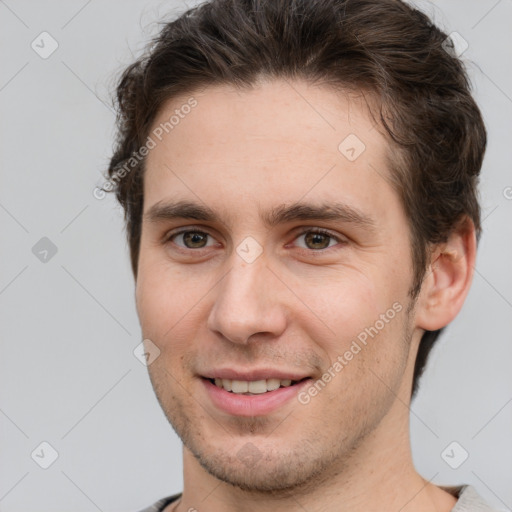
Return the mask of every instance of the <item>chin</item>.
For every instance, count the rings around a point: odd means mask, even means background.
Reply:
[[[202,444],[198,446],[193,442],[185,445],[204,469],[215,478],[248,493],[285,496],[291,493],[295,494],[305,492],[311,486],[315,486],[322,482],[328,473],[332,478],[333,464],[336,457],[333,453],[319,453],[308,443],[298,442],[296,446],[281,446],[277,452],[273,447],[262,446],[261,438],[246,442],[229,444],[215,447]]]
[[[207,456],[203,453],[194,455],[203,468],[214,477],[232,486],[251,493],[271,493],[282,494],[296,490],[312,477],[303,464],[300,466],[292,465],[290,461],[278,456],[263,455],[258,461],[253,464],[241,461],[238,457],[230,455]]]

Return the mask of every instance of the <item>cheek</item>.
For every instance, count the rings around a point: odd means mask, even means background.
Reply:
[[[213,283],[198,276],[184,273],[176,268],[169,268],[167,264],[156,263],[150,266],[146,265],[140,273],[137,281],[136,292],[136,303],[143,336],[150,339],[164,352],[171,347],[174,354],[183,352],[190,348],[190,341],[200,327],[202,318],[204,317],[205,295]]]
[[[180,317],[184,315],[190,294],[181,292],[179,280],[171,276],[168,270],[158,264],[150,265],[141,265],[137,282],[136,293],[137,308],[141,325],[145,336],[149,337],[153,336],[161,338],[163,334],[174,326]]]
[[[323,348],[331,365],[323,369],[324,372],[320,379],[327,384],[324,389],[321,383],[316,386],[322,390],[319,395],[325,393],[325,399],[318,400],[318,406],[326,416],[332,415],[334,410],[341,411],[340,416],[344,429],[350,430],[352,425],[361,423],[361,418],[366,418],[370,424],[389,407],[398,391],[405,369],[409,350],[405,328],[405,308],[396,303],[376,317],[367,311],[364,313],[368,319],[365,323],[363,313],[359,310],[357,319],[346,317],[344,323],[339,320],[336,336],[323,339]],[[309,389],[306,393],[316,394],[315,390]]]
[[[314,285],[309,282],[303,282],[297,290],[304,304],[317,318],[317,323],[323,324],[329,333],[336,338],[346,338],[355,335],[379,314],[382,298],[378,295],[372,282],[362,276],[343,273],[341,278],[335,280],[331,278],[320,281],[316,280]]]
[[[403,315],[405,311],[405,294],[396,283],[384,281],[382,274],[374,276],[354,272],[344,274],[342,279],[318,282],[313,286],[304,283],[297,291],[307,308],[302,307],[305,314],[301,316],[302,328],[316,344],[320,345],[325,354],[331,362],[347,353],[347,358],[361,361],[369,357],[373,361],[394,354],[396,350],[400,350],[400,344],[393,341],[402,336]],[[361,348],[354,346],[355,341]]]

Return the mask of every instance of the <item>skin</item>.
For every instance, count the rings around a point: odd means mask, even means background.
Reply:
[[[148,153],[144,183],[144,209],[136,292],[137,308],[144,337],[159,347],[160,355],[149,367],[151,381],[164,412],[184,444],[184,491],[176,511],[249,511],[450,511],[457,499],[424,479],[413,469],[409,436],[409,408],[414,361],[422,332],[448,324],[460,310],[470,285],[475,253],[474,226],[467,220],[443,245],[433,248],[431,264],[416,302],[409,295],[413,277],[408,221],[397,194],[388,181],[389,142],[373,125],[361,98],[298,81],[263,81],[249,91],[225,86],[209,87],[193,93],[199,104]],[[358,336],[397,303],[402,308],[306,406],[293,398],[271,414],[256,416],[231,415],[215,408],[199,375],[217,367],[243,369],[267,367],[303,373],[317,381]],[[372,226],[341,220],[298,220],[267,227],[260,214],[299,201],[314,204],[339,202],[361,212],[372,221]],[[186,218],[173,219],[151,216],[157,206],[184,199],[211,208],[220,218],[213,222]],[[351,163],[337,147],[352,132],[367,148]],[[235,250],[248,236],[259,242],[263,253],[252,262],[245,261]],[[153,125],[166,121],[189,96],[167,101]],[[179,228],[208,234],[189,238],[174,234]],[[316,237],[301,232],[321,227],[333,235]]]

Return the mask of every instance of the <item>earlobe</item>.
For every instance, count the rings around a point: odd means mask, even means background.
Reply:
[[[433,331],[442,328],[452,321],[459,312],[469,291],[472,280],[476,256],[476,237],[474,224],[469,218],[465,217],[449,236],[447,241],[434,247],[431,253],[431,262],[418,299],[416,319],[417,326],[425,330]]]

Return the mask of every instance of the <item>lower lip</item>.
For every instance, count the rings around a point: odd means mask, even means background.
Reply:
[[[311,379],[306,379],[294,385],[286,387],[281,387],[276,390],[257,395],[246,395],[229,392],[215,385],[207,379],[201,378],[202,381],[211,400],[216,407],[226,413],[239,416],[261,416],[269,414],[276,410],[287,402],[296,397],[300,390],[310,384]]]

